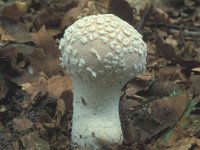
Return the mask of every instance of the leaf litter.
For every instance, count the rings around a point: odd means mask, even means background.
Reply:
[[[122,145],[106,145],[101,149],[124,150],[152,150],[156,149],[179,150],[200,149],[200,121],[199,117],[200,113],[200,52],[199,7],[195,7],[199,4],[198,0],[160,1],[106,0],[61,0],[57,1],[53,0],[47,0],[43,2],[35,0],[17,1],[10,0],[0,2],[0,149],[10,150],[31,149],[41,149],[46,150],[53,149],[57,150],[64,149],[72,149],[70,139],[72,112],[73,112],[72,101],[73,94],[71,81],[69,78],[59,66],[59,60],[60,52],[58,49],[58,41],[62,36],[65,29],[78,19],[85,16],[101,13],[113,13],[129,23],[133,26],[143,35],[144,39],[148,46],[147,71],[128,82],[122,89],[123,93],[120,102],[120,108],[121,122],[124,134],[124,141]]]

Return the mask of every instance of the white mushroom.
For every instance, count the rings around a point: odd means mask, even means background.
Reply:
[[[100,14],[97,15],[85,17],[77,21],[66,29],[64,36],[60,41],[60,48],[62,53],[61,64],[65,67],[68,74],[70,74],[73,84],[73,91],[74,95],[73,102],[73,109],[72,132],[71,137],[73,144],[74,144],[94,150],[101,146],[99,143],[104,142],[111,144],[118,143],[119,145],[122,141],[123,137],[118,109],[121,89],[126,82],[138,74],[145,70],[147,50],[146,44],[142,41],[142,36],[130,25],[116,16],[109,14]],[[73,56],[73,51],[77,53]],[[77,32],[80,35],[77,37]]]

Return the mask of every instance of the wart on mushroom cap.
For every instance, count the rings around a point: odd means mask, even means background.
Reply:
[[[61,64],[71,76],[73,83],[74,98],[73,102],[74,114],[73,112],[72,138],[72,142],[76,143],[79,145],[88,147],[91,149],[96,149],[97,145],[97,139],[105,141],[109,143],[122,143],[122,134],[119,116],[118,107],[120,95],[120,90],[125,83],[145,69],[147,50],[146,44],[142,41],[142,36],[130,25],[116,16],[109,14],[100,14],[91,16],[85,17],[77,21],[65,30],[64,36],[60,41],[59,47],[62,53]],[[85,106],[82,102],[83,98],[86,102]]]

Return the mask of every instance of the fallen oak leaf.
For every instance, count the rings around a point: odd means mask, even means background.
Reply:
[[[19,10],[16,4],[12,4],[12,5],[6,7],[2,10],[0,12],[0,18],[8,18],[14,21],[19,21],[21,17],[22,17],[24,13]]]
[[[60,65],[59,67],[60,61],[58,57],[54,58],[50,57],[46,57],[42,50],[35,49],[33,53],[31,55],[31,63],[34,75],[35,74],[36,74],[41,71],[43,71],[49,76],[54,75],[52,74],[60,71]]]
[[[43,26],[58,26],[60,22],[60,18],[57,12],[60,11],[52,8],[47,7],[43,9],[42,9],[39,15],[34,21],[34,26],[38,29],[42,27]]]
[[[48,142],[47,142],[41,138],[39,137],[39,133],[37,132],[30,132],[30,133],[23,135],[25,136],[20,137],[20,140],[22,144],[25,148],[25,149],[34,150],[39,149],[46,150],[50,150],[50,146]]]
[[[42,27],[44,25],[48,27],[52,27],[59,26],[62,19],[65,13],[69,10],[73,8],[77,7],[78,3],[82,3],[84,1],[82,0],[77,1],[72,1],[60,0],[55,3],[51,3],[50,1],[40,2],[39,1],[37,2],[40,6],[40,10],[37,14],[33,22],[33,23],[37,30],[38,29]],[[36,9],[38,9],[37,7]]]
[[[191,68],[195,68],[200,67],[200,61],[196,60],[185,60],[180,57],[179,58],[175,52],[175,48],[171,45],[167,43],[164,43],[157,33],[156,44],[156,55],[164,57],[168,60],[170,60],[174,63],[178,64],[183,67]]]
[[[43,76],[40,76],[38,80],[40,80],[38,81],[37,81],[31,84],[32,83],[27,83],[21,84],[22,89],[27,92],[27,93],[30,97],[30,99],[27,99],[29,100],[23,102],[22,104],[21,102],[21,107],[24,108],[26,108],[31,104],[35,103],[39,98],[44,96],[47,95],[47,83],[44,81],[40,81],[41,80],[45,80]]]
[[[35,49],[31,55],[31,64],[33,69],[33,73],[37,73],[41,71],[43,71],[47,74],[51,76],[54,73],[60,70],[59,65],[60,61],[59,60],[60,51],[59,51],[55,41],[53,38],[53,36],[48,33],[45,27],[46,26],[42,26],[40,30],[36,33],[34,33],[32,34],[32,38],[34,43],[42,48],[43,48],[43,50],[39,49]]]
[[[168,13],[167,13],[162,9],[158,7],[155,6],[154,9],[155,13],[154,14],[155,20],[158,22],[162,22],[167,24],[167,23],[171,24],[169,23],[174,24],[176,23],[174,19],[173,21],[173,19],[169,17]]]
[[[115,15],[126,21],[130,24],[133,24],[133,10],[130,6],[126,0],[110,0],[109,3],[108,13],[114,14]]]
[[[14,38],[9,34],[0,26],[0,41],[14,41]]]
[[[0,66],[2,66],[2,70],[6,73],[12,76],[19,75],[21,75],[23,72],[24,71],[23,66],[23,60],[19,61],[17,60],[19,59],[17,59],[20,53],[20,48],[13,46],[7,46],[9,47],[5,47],[0,50]],[[20,65],[19,63],[21,62],[22,64]],[[24,63],[25,65],[25,62]]]
[[[141,141],[152,140],[156,138],[162,134],[168,129],[176,124],[180,119],[183,115],[185,110],[186,110],[189,100],[189,94],[188,92],[184,92],[180,94],[182,95],[167,97],[160,99],[158,99],[149,104],[148,109],[144,110],[139,109],[138,113],[136,109],[133,110],[137,112],[137,116],[132,123],[134,128],[133,128],[135,132],[132,132],[138,136],[133,138],[135,142],[136,141]]]
[[[183,67],[191,68],[195,68],[200,67],[200,61],[196,60],[185,60],[181,58],[177,58],[176,62]]]
[[[86,6],[88,2],[88,0],[81,0],[83,1],[79,1],[78,5],[76,7],[72,8],[66,12],[62,20],[61,19],[60,27],[61,25],[61,29],[63,29],[67,26],[71,25],[76,19],[77,21],[77,18],[81,13]]]
[[[19,22],[22,17],[27,11],[31,3],[27,1],[25,2],[19,1],[17,1],[12,4],[3,8],[0,12],[0,20],[7,19],[8,19],[8,20],[13,22],[13,24],[18,23],[19,23]]]
[[[57,97],[61,97],[63,93],[63,92],[68,91],[72,89],[72,83],[69,77],[68,76],[64,76],[56,75],[58,76],[54,76],[49,79],[48,78],[47,85],[47,90],[49,94],[49,95]]]
[[[17,131],[21,131],[26,130],[32,127],[33,127],[33,121],[32,123],[29,119],[25,118],[22,118],[18,119],[13,119],[13,128]]]
[[[164,98],[160,100],[156,100],[156,101],[152,103],[151,109],[153,117],[158,123],[163,124],[170,126],[177,122],[178,121],[184,112],[190,99],[189,98],[189,93],[184,93],[178,96],[173,96]]]
[[[29,1],[16,1],[15,4],[16,2],[16,6],[21,13],[26,13],[28,9],[31,4]]]
[[[157,32],[156,45],[156,55],[164,57],[167,59],[173,61],[171,62],[175,62],[177,59],[177,55],[176,55],[174,47],[169,44],[163,42],[159,35],[158,34]]]
[[[200,149],[200,140],[197,138],[190,136],[192,137],[188,136],[190,137],[185,136],[187,137],[179,137],[179,139],[173,142],[175,143],[171,144],[173,143],[169,143],[169,146],[170,144],[172,148],[170,149],[173,150],[186,150],[193,149],[193,146],[195,150]]]
[[[5,47],[1,49],[0,50],[0,57],[9,60],[7,61],[14,63],[12,64],[17,64],[17,56],[19,52],[19,49],[16,47]]]
[[[77,18],[77,16],[83,11],[78,7],[74,8],[73,8],[66,13],[63,18],[61,22],[61,29],[63,29],[67,26],[71,25]]]
[[[168,66],[170,67],[159,68],[158,72],[156,73],[156,77],[160,79],[159,80],[163,81],[167,81],[168,80],[173,81],[178,80],[179,76],[179,74],[182,68],[179,66]]]
[[[199,72],[200,74],[200,67],[195,67],[197,68],[193,68],[192,71],[195,72]]]
[[[45,26],[42,26],[39,30],[38,32],[34,33],[32,33],[32,41],[37,45],[44,49],[45,54],[49,57],[52,58],[58,58],[60,54],[60,50],[59,52],[57,45],[56,47],[56,43],[55,40],[54,40],[52,35],[47,32],[49,31],[47,31]]]
[[[23,43],[30,42],[31,40],[31,35],[24,24],[20,22],[14,22],[8,19],[4,18],[5,19],[0,19],[0,40],[5,41],[14,41],[19,43]]]
[[[61,33],[61,31],[57,29],[47,29],[47,31],[52,37],[56,36]]]

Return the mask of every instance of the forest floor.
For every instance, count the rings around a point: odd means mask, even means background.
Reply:
[[[124,135],[124,141],[122,145],[106,145],[101,149],[120,150],[200,150],[200,6],[200,0],[157,0],[129,1],[129,3],[123,0],[45,0],[41,1],[37,0],[26,0],[22,1],[8,0],[1,0],[0,3],[0,150],[62,150],[71,149],[70,132],[71,134],[72,104],[73,97],[72,88],[72,84],[69,78],[59,66],[60,60],[59,61],[60,51],[58,48],[59,39],[63,36],[64,30],[79,18],[90,15],[102,13],[111,13],[130,23],[133,26],[142,34],[148,48],[147,64],[147,68],[146,72],[129,81],[123,88],[123,94],[120,101],[120,112]]]

